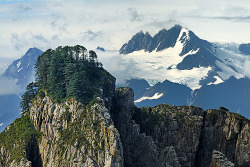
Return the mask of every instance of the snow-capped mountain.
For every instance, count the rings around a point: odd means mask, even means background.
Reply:
[[[234,112],[240,111],[245,113],[250,117],[247,111],[250,107],[245,107],[250,101],[248,97],[244,99],[241,95],[245,95],[245,89],[241,89],[244,83],[247,87],[250,82],[249,77],[250,76],[246,66],[250,59],[250,44],[223,43],[213,43],[203,40],[198,37],[191,31],[186,28],[177,25],[168,30],[164,29],[153,37],[148,33],[139,32],[127,43],[122,46],[119,52],[124,61],[128,63],[132,62],[136,69],[131,77],[135,79],[132,83],[130,79],[126,84],[135,88],[135,101],[138,106],[143,106],[148,105],[153,106],[157,104],[164,103],[179,105],[196,105],[208,109],[206,103],[213,107],[226,105]],[[142,81],[137,83],[136,79],[145,80],[152,86],[142,90],[143,85],[138,94],[137,89]],[[212,104],[207,101],[201,99],[213,99],[218,99]],[[239,95],[238,99],[235,99],[232,92]],[[225,96],[224,100],[215,98]],[[240,103],[241,99],[245,103]],[[227,105],[226,101],[231,104]],[[220,87],[219,91],[216,87]],[[225,86],[229,84],[231,86]]]
[[[42,51],[36,48],[30,48],[23,57],[13,62],[8,68],[3,75],[5,77],[7,77],[12,79],[16,79],[17,81],[16,83],[18,86],[26,88],[27,84],[32,80],[34,80],[34,66],[36,62],[38,57],[43,53]]]
[[[138,69],[134,74],[134,78],[140,78],[145,79],[149,82],[151,86],[159,82],[162,82],[167,79],[172,82],[186,85],[193,90],[201,88],[203,85],[214,84],[218,84],[227,80],[232,76],[236,77],[238,79],[244,77],[244,63],[250,58],[243,54],[239,48],[244,48],[244,54],[247,50],[247,45],[240,45],[233,50],[232,48],[225,48],[224,45],[211,43],[207,41],[203,40],[198,37],[191,31],[178,25],[177,25],[169,30],[162,29],[159,33],[152,37],[147,33],[139,32],[127,43],[123,45],[119,52],[123,55],[124,60],[130,63],[133,62]]]
[[[36,48],[30,48],[23,57],[15,61],[10,65],[2,76],[4,78],[8,78],[14,81],[16,81],[16,84],[19,90],[16,90],[16,94],[10,94],[0,95],[0,132],[9,124],[15,120],[16,118],[20,117],[20,104],[22,92],[21,94],[20,91],[21,90],[25,91],[25,89],[28,83],[34,80],[34,66],[36,62],[38,57],[43,53],[42,51]],[[4,89],[8,86],[0,87],[0,89]]]

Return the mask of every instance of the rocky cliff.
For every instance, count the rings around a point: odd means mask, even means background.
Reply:
[[[175,167],[182,166],[202,166],[206,167],[215,166],[222,166],[227,164],[245,167],[250,166],[250,121],[239,115],[228,111],[223,107],[218,110],[210,110],[204,111],[200,108],[191,106],[175,106],[164,104],[153,107],[147,107],[138,109],[134,106],[133,99],[133,91],[129,88],[120,88],[116,90],[111,111],[115,125],[120,134],[124,152],[124,166],[171,166]],[[220,152],[223,156],[224,161],[220,161],[220,163],[216,163],[220,156],[216,156],[215,152]]]
[[[152,107],[137,108],[134,104],[133,90],[130,88],[119,88],[115,91],[110,87],[110,92],[102,94],[104,95],[88,105],[84,105],[72,98],[59,103],[53,101],[53,99],[46,95],[44,97],[38,96],[34,99],[29,112],[6,129],[0,136],[0,156],[1,166],[22,166],[20,167],[37,166],[51,167],[56,166],[64,166],[123,167],[164,167],[197,166],[211,167],[234,166],[245,167],[250,166],[250,121],[243,117],[235,113],[231,113],[224,108],[204,111],[200,108],[191,106],[175,106],[164,104]],[[16,135],[15,140],[10,140],[10,135],[15,133],[16,126],[23,127],[17,130],[24,132]],[[102,99],[113,97],[111,102],[107,103]]]
[[[38,98],[34,101],[30,111],[30,117],[36,129],[42,133],[41,141],[38,144],[42,162],[42,166],[113,166],[118,167],[123,166],[123,155],[122,142],[121,144],[119,133],[114,126],[109,114],[109,112],[104,105],[97,103],[91,106],[85,107],[82,104],[72,100],[67,101],[63,104],[56,104],[47,96],[43,98]]]

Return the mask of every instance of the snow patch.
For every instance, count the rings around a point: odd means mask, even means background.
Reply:
[[[17,64],[17,68],[19,68],[21,64],[20,60]]]
[[[220,72],[221,77],[223,75],[224,78],[220,77],[224,80],[225,77],[226,79],[231,76],[235,76],[237,78],[242,78],[240,77],[245,76],[246,72],[245,63],[248,61],[249,57],[241,53],[238,48],[239,48],[239,44],[232,43],[230,44],[226,43],[228,44],[216,44],[217,47],[215,56],[219,59],[220,59],[222,63],[216,61],[217,65],[219,64],[219,67],[222,68],[222,72]],[[224,65],[221,64],[223,63]]]
[[[145,52],[144,50],[136,51],[126,55],[122,55],[122,57],[126,63],[132,65],[138,69],[133,72],[133,78],[142,78],[146,80],[150,85],[150,86],[154,86],[156,83],[165,81],[166,79],[172,82],[183,84],[189,87],[194,90],[200,88],[199,81],[207,76],[208,72],[213,69],[210,67],[203,67],[195,68],[188,70],[180,70],[175,67],[184,60],[186,56],[195,54],[200,50],[198,49],[189,51],[188,53],[182,56],[179,56],[182,51],[183,45],[179,40],[173,48],[168,48],[158,52],[155,51],[151,52]]]
[[[182,36],[183,36],[184,33],[186,33],[186,37],[185,35],[186,40],[190,40],[189,31],[187,28],[182,28],[180,32],[179,37],[178,36],[177,41],[180,41]]]
[[[191,50],[187,53],[183,55],[185,57],[189,55],[192,55],[197,54],[200,48],[195,49],[197,50]]]
[[[217,80],[215,82],[211,82],[206,85],[212,85],[213,84],[214,85],[219,84],[224,82],[219,76],[215,76],[213,77]]]
[[[144,100],[149,100],[158,99],[163,96],[163,93],[159,94],[160,93],[156,93],[154,96],[150,97],[145,96],[140,98],[140,99],[137,100],[133,102],[138,103]]]
[[[243,75],[239,73],[238,73],[232,69],[232,68],[225,64],[217,60],[215,63],[222,71],[218,71],[217,73],[222,80],[226,80],[230,78],[232,76],[233,76],[237,79],[243,78],[245,76]]]
[[[22,68],[17,71],[20,72],[23,68],[22,66]]]

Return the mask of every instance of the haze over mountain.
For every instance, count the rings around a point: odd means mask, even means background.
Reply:
[[[38,57],[43,53],[42,51],[36,48],[30,48],[25,54],[23,57],[15,61],[11,64],[2,76],[5,77],[17,80],[16,85],[22,88],[26,87],[29,82],[34,80],[34,67]]]
[[[13,120],[19,117],[20,117],[20,103],[22,94],[24,93],[29,82],[34,81],[35,78],[34,73],[35,75],[34,67],[38,57],[43,53],[42,51],[36,48],[30,48],[25,54],[22,58],[19,59],[14,61],[13,63],[9,65],[6,71],[0,77],[1,82],[0,87],[0,122],[1,126],[0,127],[0,131],[2,131],[9,123],[13,122]]]

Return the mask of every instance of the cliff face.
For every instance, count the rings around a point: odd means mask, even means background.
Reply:
[[[33,101],[29,114],[24,115],[10,126],[5,131],[0,137],[0,166],[19,166],[23,167],[36,166],[52,167],[56,166],[117,167],[177,167],[184,166],[191,167],[195,166],[200,167],[216,167],[233,166],[246,167],[250,166],[250,121],[240,115],[226,111],[226,109],[222,108],[218,110],[210,110],[204,111],[200,108],[191,106],[175,106],[164,104],[153,107],[138,108],[134,105],[133,90],[130,88],[119,88],[114,91],[112,84],[108,88],[108,92],[101,89],[101,97],[96,99],[95,102],[85,106],[73,99],[66,100],[62,103],[56,103],[49,96],[41,97],[37,96]],[[13,134],[16,127],[23,127],[17,131],[23,131],[26,133],[17,134],[15,142],[3,137]],[[19,136],[27,136],[27,129],[33,130],[26,139]],[[5,140],[12,144],[4,144]],[[15,152],[22,153],[18,157]]]
[[[123,166],[123,155],[122,142],[121,144],[119,133],[114,126],[107,109],[101,104],[95,104],[85,108],[79,103],[73,100],[67,101],[63,104],[59,104],[53,103],[52,99],[46,96],[45,98],[38,98],[34,101],[30,111],[30,117],[36,129],[42,133],[41,141],[38,143],[42,161],[42,166],[86,166],[111,166],[118,167]]]
[[[221,166],[234,163],[235,166],[250,166],[250,136],[249,120],[237,114],[229,112],[222,108],[219,110],[208,110],[204,112],[201,108],[196,107],[178,106],[180,107],[163,104],[152,108],[148,107],[139,109],[134,106],[133,101],[133,91],[128,88],[120,88],[116,90],[111,111],[115,125],[120,133],[122,143],[124,152],[124,166],[131,166],[198,166],[210,167],[212,164],[212,156],[214,161],[213,166]],[[225,155],[225,160],[216,163],[220,156],[212,155],[218,151]]]
[[[222,152],[227,158],[237,166],[250,166],[250,131],[249,124],[250,126],[250,121],[239,115],[234,113],[230,113],[227,111],[222,109],[220,110],[207,110],[204,115],[203,122],[203,126],[201,134],[200,145],[197,156],[197,166],[202,165],[207,166],[211,163],[211,159],[206,158],[211,156],[212,151],[215,150]]]

